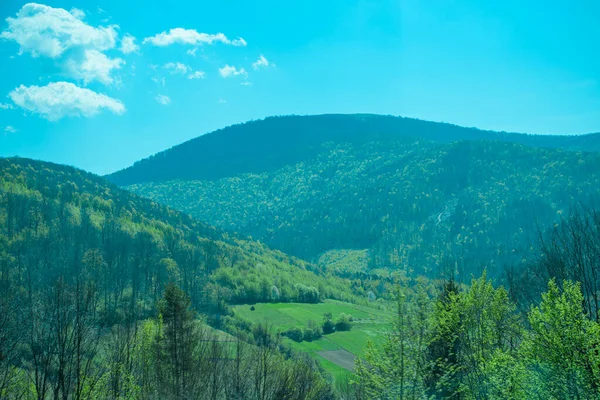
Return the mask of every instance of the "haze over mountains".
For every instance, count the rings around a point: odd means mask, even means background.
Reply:
[[[600,134],[573,136],[543,136],[493,132],[398,117],[371,115],[320,115],[301,117],[274,117],[226,128],[194,139],[144,160],[106,177],[137,193],[186,212],[215,226],[260,240],[269,246],[312,261],[336,259],[337,265],[360,270],[382,268],[386,270],[404,270],[435,275],[450,264],[464,279],[487,268],[499,275],[504,267],[525,262],[539,231],[559,222],[574,204],[591,204],[599,194]]]

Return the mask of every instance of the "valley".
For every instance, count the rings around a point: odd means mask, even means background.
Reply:
[[[211,133],[103,178],[72,167],[21,158],[0,158],[0,289],[2,293],[0,328],[0,398],[32,398],[50,393],[99,398],[180,398],[191,392],[197,398],[285,398],[296,399],[447,398],[453,393],[468,393],[467,398],[529,398],[562,390],[594,391],[598,319],[597,255],[600,248],[600,218],[594,208],[600,193],[600,153],[594,150],[596,136],[556,138],[543,146],[537,137],[487,132],[428,122],[360,115],[345,116],[285,117],[258,121]],[[282,145],[276,135],[296,130],[309,133]],[[569,368],[576,368],[578,377],[574,387],[563,389]],[[263,144],[272,158],[261,158],[259,147],[242,149],[246,141]],[[579,328],[566,330],[555,324],[563,320]],[[204,151],[220,157],[210,162],[201,157]],[[212,383],[201,386],[194,374]],[[584,153],[576,146],[592,143]],[[571,345],[583,355],[572,356]]]

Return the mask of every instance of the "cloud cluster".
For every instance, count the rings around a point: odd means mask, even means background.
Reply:
[[[8,28],[0,34],[0,38],[16,41],[20,46],[20,53],[30,53],[33,57],[44,56],[52,58],[59,57],[68,50],[77,47],[93,48],[102,51],[114,48],[116,43],[118,26],[114,25],[95,28],[82,21],[84,14],[80,10],[74,9],[70,12],[60,8],[53,8],[42,4],[30,3],[23,6],[18,12],[15,18],[7,17]]]
[[[198,70],[194,71],[190,66],[179,62],[170,62],[163,65],[163,68],[169,70],[173,74],[187,75],[187,78],[191,80],[196,79],[202,79],[206,77],[205,72]],[[153,76],[152,80],[159,84],[159,78]],[[164,78],[160,78],[162,79],[162,84],[164,87]]]
[[[121,45],[119,49],[123,54],[128,54],[133,53],[139,51],[139,46],[135,43],[136,39],[134,36],[127,34],[121,39]]]
[[[188,79],[192,79],[190,80],[197,79],[204,79],[206,76],[205,72],[197,70],[192,73],[188,75]]]
[[[155,98],[155,100],[159,103],[163,105],[167,105],[171,103],[171,100],[169,96],[158,94]]]
[[[148,37],[143,40],[143,44],[150,44],[161,47],[168,46],[177,43],[191,45],[211,44],[218,42],[229,45],[238,46],[246,46],[247,44],[245,40],[241,37],[234,40],[230,40],[222,33],[213,34],[201,33],[194,29],[174,28],[169,30],[169,32],[164,31],[151,37]]]
[[[162,67],[168,70],[173,74],[185,74],[192,69],[188,66],[184,64],[179,62],[173,63],[174,62],[170,62],[166,64]]]
[[[55,8],[40,4],[28,3],[19,10],[14,18],[10,17],[6,19],[8,25],[7,29],[0,34],[0,38],[17,42],[20,47],[20,54],[29,54],[33,57],[47,57],[55,61],[64,76],[81,81],[86,85],[93,81],[98,81],[106,85],[112,84],[116,80],[112,75],[113,71],[120,68],[126,62],[119,58],[109,58],[103,52],[115,48],[118,36],[117,31],[119,27],[115,25],[94,27],[84,22],[85,14],[80,10],[74,8],[70,11],[60,8]],[[136,48],[135,39],[130,35],[123,38],[121,48],[123,52],[132,51]]]
[[[252,66],[254,70],[258,70],[260,68],[264,68],[269,67],[270,63],[264,56],[264,55],[261,54],[258,60],[252,64]]]
[[[80,116],[89,117],[98,114],[101,110],[105,109],[119,115],[125,112],[125,105],[120,101],[103,94],[95,92],[89,89],[79,87],[69,82],[56,82],[43,86],[26,86],[22,85],[9,93],[9,96],[15,104],[22,108],[52,121],[58,120],[66,116]]]
[[[10,134],[18,132],[18,130],[12,126],[8,125],[10,126],[6,126],[4,129],[5,134]]]
[[[96,50],[85,50],[82,59],[73,58],[66,61],[65,68],[68,76],[78,80],[82,80],[86,85],[91,82],[96,80],[105,85],[110,85],[116,80],[112,75],[112,70],[121,68],[125,63],[124,59],[118,58],[111,59],[103,53]]]
[[[77,83],[62,81],[50,83],[44,86],[27,86],[22,84],[8,94],[14,104],[0,104],[0,111],[18,107],[53,121],[69,116],[93,116],[105,110],[121,116],[126,109],[121,101],[85,87],[93,83],[121,87],[119,72],[126,63],[125,56],[134,53],[139,53],[140,49],[135,37],[127,33],[119,37],[119,25],[93,25],[87,22],[85,13],[76,7],[69,10],[28,2],[14,16],[6,19],[6,29],[0,32],[0,39],[16,42],[19,46],[19,55],[27,54],[34,58],[48,58],[58,69],[62,77]],[[211,34],[198,32],[194,29],[174,28],[143,39],[142,44],[163,47],[175,44],[191,45],[186,54],[195,57],[198,46],[218,44],[246,47],[247,43],[242,37],[231,39],[221,33]],[[174,75],[181,75],[190,80],[206,79],[206,73],[181,62],[168,62],[161,67]],[[222,78],[244,77],[242,84],[250,86],[246,69],[228,64],[217,70]],[[262,55],[251,66],[255,70],[273,65]],[[149,65],[156,73],[150,78],[160,86],[165,86],[165,78],[158,76],[158,65]],[[166,106],[172,102],[169,96],[159,94],[154,99],[159,103]],[[109,55],[118,50],[122,58]]]
[[[219,73],[221,77],[226,78],[238,76],[242,76],[247,77],[247,71],[243,68],[238,69],[234,66],[227,65],[219,69]]]

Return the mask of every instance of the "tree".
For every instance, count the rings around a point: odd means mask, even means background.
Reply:
[[[529,318],[531,332],[523,346],[527,355],[536,366],[535,370],[542,375],[540,381],[549,397],[562,399],[571,398],[597,398],[600,394],[600,326],[587,318],[583,307],[584,299],[580,289],[580,284],[569,281],[563,281],[561,290],[555,281],[551,280],[548,285],[548,291],[542,295],[542,303],[530,311]]]
[[[336,328],[335,324],[332,320],[332,313],[329,312],[324,314],[324,321],[322,326],[323,334],[330,334],[334,332]]]
[[[341,312],[335,324],[335,330],[339,332],[346,331],[350,331],[352,327],[352,316]]]
[[[396,313],[392,332],[387,336],[382,349],[375,347],[373,343],[369,341],[365,350],[364,359],[356,359],[356,374],[358,378],[356,396],[360,399],[379,399],[384,400],[401,399],[420,399],[424,393],[422,373],[422,355],[425,351],[424,343],[419,340],[420,334],[418,330],[420,326],[415,317],[419,314],[413,310],[418,310],[420,299],[416,296],[415,301],[407,296],[408,289],[398,286],[396,293]]]
[[[190,307],[190,301],[187,295],[172,282],[166,286],[162,301],[159,306],[159,330],[156,338],[155,351],[158,357],[158,380],[166,395],[177,399],[188,393],[194,393],[198,381],[194,374],[196,367],[197,350],[200,344],[200,334],[198,325],[195,319],[195,314]]]
[[[540,234],[541,250],[542,254],[537,265],[537,279],[541,274],[543,282],[556,277],[555,284],[560,287],[565,279],[580,283],[580,287],[583,297],[583,304],[585,313],[598,322],[600,322],[600,213],[594,209],[578,208],[566,219],[562,220],[560,225],[556,226],[546,238]]]
[[[425,378],[425,384],[429,395],[443,398],[456,399],[460,398],[461,385],[460,378],[464,367],[460,364],[459,353],[461,343],[460,326],[462,318],[459,307],[460,297],[458,285],[452,280],[448,280],[444,284],[441,292],[434,306],[432,339],[427,347],[427,355],[429,363]]]

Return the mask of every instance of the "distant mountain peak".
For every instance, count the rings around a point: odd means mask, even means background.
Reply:
[[[363,143],[377,141],[394,141],[418,138],[436,142],[448,142],[466,140],[486,140],[510,142],[537,147],[560,148],[577,151],[600,151],[600,134],[578,135],[534,135],[487,131],[438,122],[432,122],[395,116],[370,114],[324,114],[308,116],[277,116],[230,126],[195,138],[150,157],[137,162],[130,167],[108,175],[108,179],[119,185],[186,179],[213,180],[242,174],[267,172],[314,157],[321,152],[323,144],[329,142]]]

